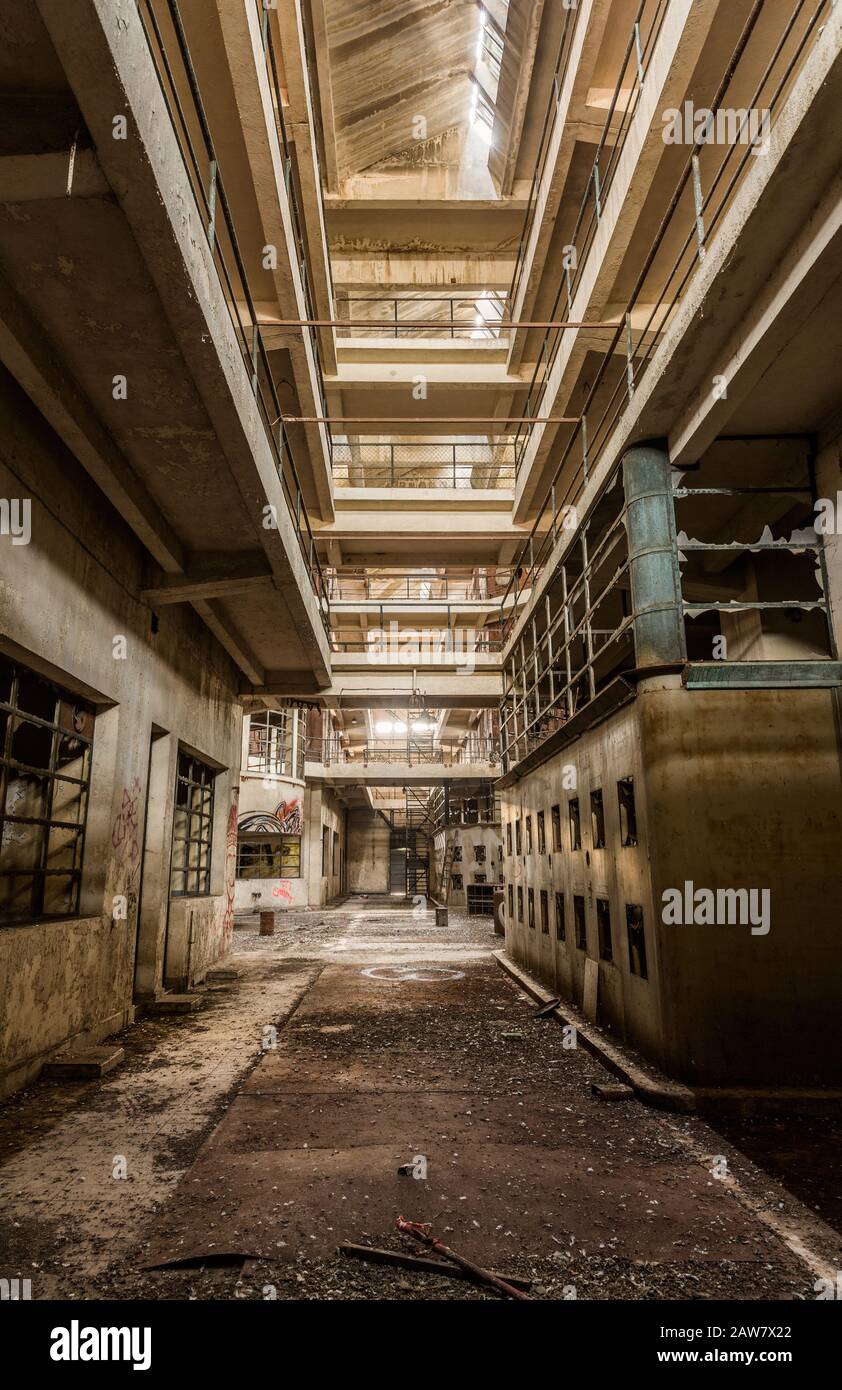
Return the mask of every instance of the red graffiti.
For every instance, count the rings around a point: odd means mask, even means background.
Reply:
[[[272,889],[272,895],[278,898],[282,898],[290,902],[293,902],[293,895],[287,883],[281,882]]]
[[[141,787],[139,777],[134,777],[130,788],[123,788],[121,809],[114,821],[112,832],[112,844],[117,852],[118,864],[128,863],[130,867],[136,866],[140,856],[138,813],[138,804]]]
[[[226,938],[230,938],[233,933],[238,830],[238,806],[239,788],[233,794],[227,825],[226,839],[225,878],[226,903],[223,919],[223,931]]]

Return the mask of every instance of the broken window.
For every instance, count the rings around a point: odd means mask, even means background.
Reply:
[[[533,846],[532,843],[532,818],[528,815],[526,818],[526,853],[531,855]]]
[[[807,439],[715,441],[692,473],[676,474],[674,493],[677,539],[688,659],[692,661],[795,661],[827,658],[831,649],[821,553],[822,536],[811,486],[810,447]]]
[[[597,898],[596,905],[599,952],[600,958],[605,961],[613,961],[613,950],[611,928],[610,905],[607,899]]]
[[[629,956],[629,966],[631,974],[644,979],[648,978],[643,912],[642,906],[626,904],[626,910],[627,932]]]
[[[301,838],[296,836],[275,835],[271,836],[240,839],[237,849],[237,879],[271,879],[300,877],[300,856]]]
[[[206,895],[210,892],[211,855],[214,802],[215,771],[197,758],[180,750],[178,756],[174,818],[171,875],[171,896]]]
[[[453,862],[461,862],[463,852],[461,843],[456,843],[453,847]]]
[[[602,789],[596,789],[590,794],[591,814],[592,838],[593,849],[605,848],[605,824],[603,798]]]
[[[522,886],[518,886],[517,890],[518,920],[522,923],[524,919],[523,904],[523,891]]]
[[[561,817],[559,805],[554,805],[551,809],[552,835],[553,851],[560,851],[562,847],[561,842]]]
[[[530,887],[527,891],[528,907],[528,926],[530,930],[534,930],[535,926],[535,912],[534,889]]]
[[[512,853],[512,827],[511,822],[507,822],[506,827],[506,852],[509,857]]]
[[[485,844],[478,844],[474,846],[475,852],[475,858],[476,862],[482,863],[486,862],[487,854]]]
[[[549,934],[549,915],[548,892],[542,889],[540,892],[540,904],[541,928],[543,934]]]
[[[587,939],[585,905],[584,895],[574,895],[573,899],[574,917],[575,943],[577,949],[587,951]]]
[[[580,809],[578,797],[569,799],[569,818],[571,849],[576,850],[581,849],[581,832]]]
[[[0,660],[0,752],[2,828],[0,832],[0,921],[13,922],[38,917],[71,916],[78,913],[94,725],[94,707],[16,663]],[[137,842],[137,797],[128,812],[124,807],[119,823],[120,833]]]
[[[543,810],[537,814],[537,845],[539,854],[545,853],[546,849],[545,826],[545,816]]]
[[[633,778],[624,778],[617,783],[620,820],[621,841],[622,847],[636,846],[638,842],[634,786]]]
[[[460,873],[452,873],[450,879],[451,887],[454,891],[458,891],[462,890],[463,884],[463,875]]]
[[[555,896],[556,918],[556,939],[563,942],[566,938],[565,905],[565,896],[563,891],[556,891]]]
[[[339,834],[337,830],[333,830],[333,846],[332,869],[333,875],[337,875],[339,868]]]
[[[293,710],[267,710],[252,714],[249,719],[248,750],[246,771],[260,775],[289,776],[294,775],[292,760]]]
[[[514,894],[513,885],[509,884],[507,889],[508,899],[508,910],[509,918],[512,922],[514,919]]]
[[[521,822],[519,818],[515,821],[515,836],[516,854],[519,855],[522,853],[521,828]]]

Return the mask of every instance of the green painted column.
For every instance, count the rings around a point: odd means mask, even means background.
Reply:
[[[679,664],[686,659],[682,599],[669,454],[661,444],[644,443],[628,449],[622,463],[626,508],[626,522],[637,669]]]

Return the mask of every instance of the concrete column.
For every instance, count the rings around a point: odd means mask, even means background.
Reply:
[[[626,521],[637,668],[661,667],[683,662],[686,658],[682,601],[669,457],[666,449],[657,444],[645,443],[627,450],[623,460],[623,479],[626,502]]]

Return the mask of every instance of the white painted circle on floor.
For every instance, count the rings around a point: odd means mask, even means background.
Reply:
[[[373,979],[390,982],[434,982],[445,979],[464,979],[464,972],[453,970],[449,968],[429,965],[384,965],[368,967],[361,971],[362,975]]]

